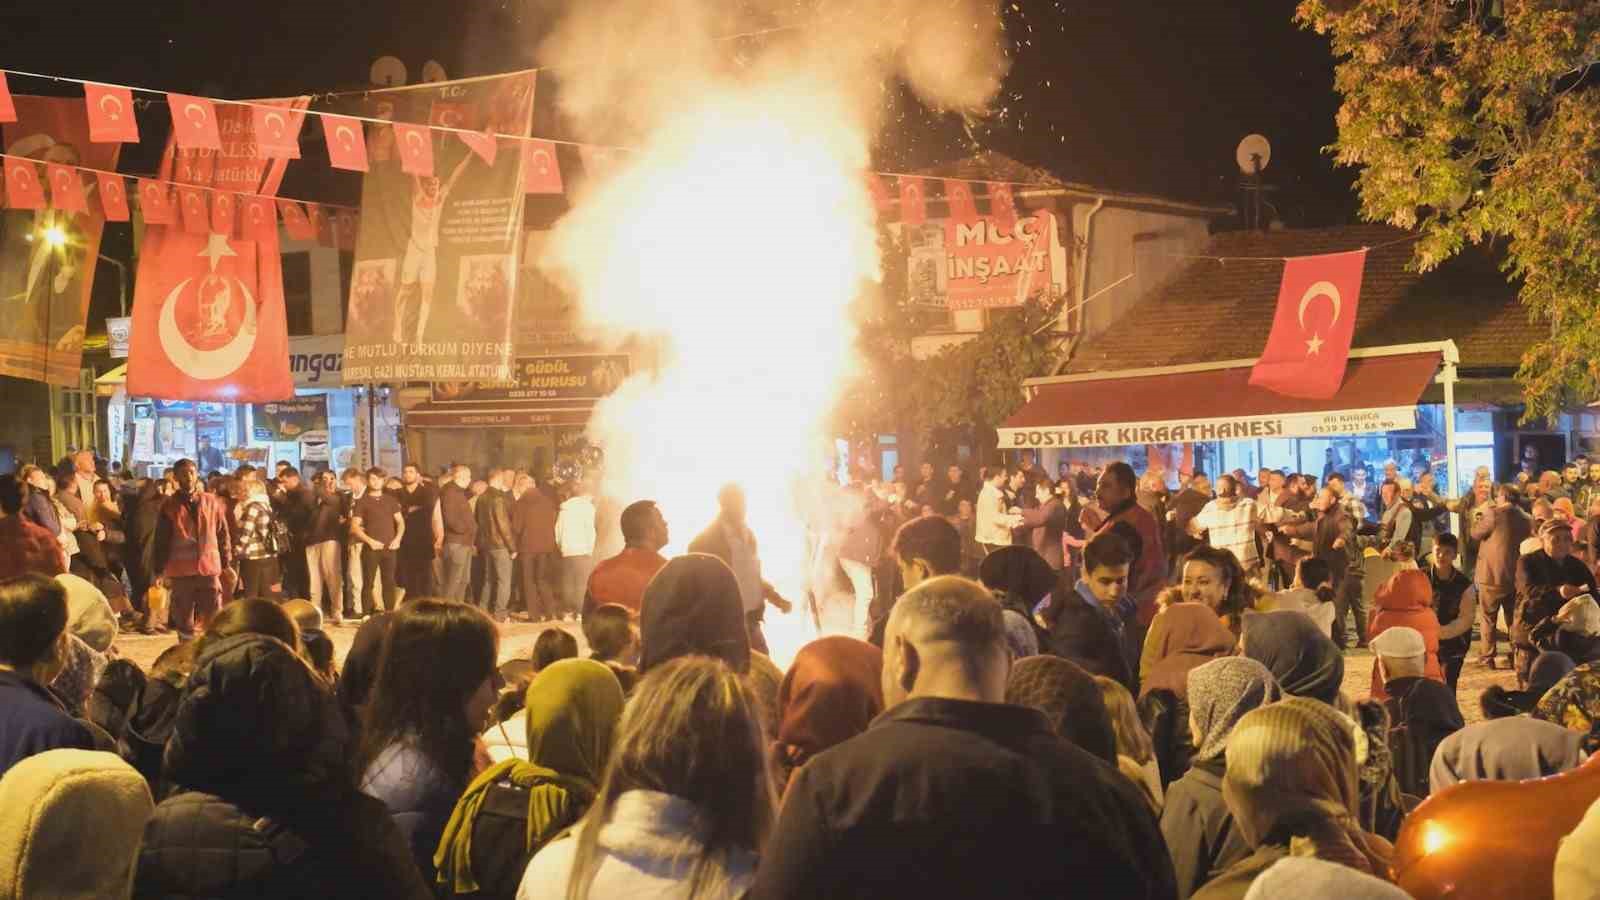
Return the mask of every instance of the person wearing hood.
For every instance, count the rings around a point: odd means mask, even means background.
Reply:
[[[882,689],[882,651],[867,642],[840,635],[821,638],[802,647],[779,687],[777,707],[780,719],[772,749],[780,788],[786,787],[794,772],[813,757],[863,732],[884,708]]]
[[[1310,857],[1291,856],[1277,861],[1255,879],[1243,900],[1279,900],[1288,896],[1300,900],[1410,900],[1409,894],[1386,880],[1359,872],[1346,866]]]
[[[592,487],[587,477],[582,477],[573,486],[573,493],[560,504],[555,521],[555,538],[560,557],[560,588],[558,599],[564,615],[575,616],[580,613],[589,578],[595,567],[595,552],[597,540],[596,508],[592,494]]]
[[[783,613],[791,612],[792,604],[780,595],[763,577],[757,541],[746,521],[746,497],[741,487],[728,483],[718,493],[719,513],[717,519],[689,544],[690,553],[708,554],[721,560],[735,576],[751,649],[765,654],[768,649],[762,629],[766,605],[770,604]]]
[[[1555,724],[1521,716],[1479,722],[1463,728],[1441,742],[1433,758],[1428,776],[1432,791],[1437,792],[1464,781],[1518,781],[1545,777],[1576,768],[1587,760],[1580,736]]]
[[[750,669],[751,646],[741,601],[740,586],[733,572],[717,557],[697,552],[671,559],[650,582],[644,592],[640,622],[640,674],[680,656],[702,655],[720,659],[735,671],[743,674]]]
[[[1494,719],[1533,713],[1542,697],[1578,665],[1566,654],[1554,651],[1545,651],[1536,658],[1530,669],[1528,685],[1525,690],[1510,690],[1500,685],[1492,685],[1484,690],[1480,697],[1480,709],[1484,719]]]
[[[564,659],[541,670],[528,686],[525,705],[528,760],[511,759],[483,771],[468,787],[451,814],[434,857],[437,885],[445,895],[512,900],[534,853],[579,820],[596,797],[624,703],[621,685],[608,666],[591,660]]]
[[[1228,740],[1222,792],[1226,803],[1253,854],[1230,867],[1194,895],[1195,900],[1242,900],[1257,877],[1279,860],[1289,856],[1309,856],[1384,878],[1394,849],[1385,839],[1361,830],[1356,814],[1359,800],[1354,723],[1327,704],[1307,697],[1293,697],[1255,709],[1239,720]]]
[[[1304,613],[1286,610],[1266,612],[1246,612],[1243,618],[1243,632],[1241,643],[1243,654],[1268,668],[1286,695],[1307,697],[1332,705],[1338,698],[1344,675],[1344,657],[1336,644]]]
[[[141,836],[154,807],[148,786],[136,770],[112,753],[60,748],[32,756],[8,770],[0,782],[0,898],[125,898],[130,896]],[[92,840],[85,840],[85,825],[93,825]]]
[[[1577,666],[1563,676],[1537,700],[1532,714],[1534,718],[1555,723],[1571,730],[1583,737],[1585,750],[1591,753],[1600,752],[1600,663],[1589,663]]]
[[[1052,732],[1113,767],[1118,766],[1118,748],[1115,730],[1096,677],[1071,661],[1055,656],[1043,655],[1020,660],[1013,664],[1006,684],[1005,703],[1032,708],[1045,716]]]
[[[1187,771],[1193,750],[1187,694],[1189,672],[1212,660],[1232,653],[1236,642],[1233,634],[1209,607],[1203,604],[1182,602],[1170,605],[1155,617],[1147,634],[1140,666],[1140,693],[1138,699],[1140,718],[1153,743],[1163,788]]]
[[[1375,609],[1368,622],[1368,642],[1390,628],[1404,627],[1413,629],[1421,635],[1425,643],[1424,675],[1444,684],[1444,674],[1438,658],[1440,625],[1431,607],[1433,595],[1432,583],[1426,572],[1416,568],[1407,568],[1397,572],[1377,589],[1374,601]],[[1373,664],[1370,690],[1373,699],[1382,701],[1388,698],[1377,658]]]
[[[1001,547],[989,555],[980,564],[979,579],[984,586],[992,591],[1002,608],[1010,647],[1015,659],[1038,654],[1041,636],[1034,619],[1034,611],[1041,603],[1053,601],[1052,592],[1057,589],[1059,582],[1058,572],[1036,550],[1020,546]]]
[[[1227,656],[1200,665],[1187,673],[1189,724],[1195,749],[1189,768],[1168,787],[1160,824],[1177,876],[1178,898],[1185,900],[1223,870],[1249,856],[1251,852],[1224,801],[1222,791],[1227,740],[1237,722],[1248,712],[1281,699],[1282,693],[1272,675],[1259,662],[1243,657]]]
[[[301,658],[279,639],[247,632],[203,646],[182,698],[164,762],[164,779],[171,788],[146,825],[133,894],[143,899],[206,896],[425,898],[432,896],[410,857],[402,835],[380,801],[357,791],[348,767],[349,743],[342,716],[326,687]]]

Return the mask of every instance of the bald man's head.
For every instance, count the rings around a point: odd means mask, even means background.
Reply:
[[[941,576],[924,581],[898,599],[887,623],[884,648],[883,685],[886,707],[915,695],[1002,703],[1009,662],[1002,611],[997,601],[981,584],[956,576]]]

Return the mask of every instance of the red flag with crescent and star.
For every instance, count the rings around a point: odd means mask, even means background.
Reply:
[[[434,162],[430,128],[426,126],[397,122],[392,125],[401,158],[401,167],[405,173],[422,177],[430,177],[434,175]]]
[[[0,71],[0,123],[10,123],[18,121],[14,102],[9,88],[5,73]]]
[[[367,172],[369,168],[363,125],[358,119],[330,114],[321,115],[330,162],[333,167],[345,170]]]
[[[87,212],[86,196],[77,168],[56,163],[47,163],[46,170],[51,192],[51,207],[59,211],[74,213]]]
[[[266,239],[270,235],[275,235],[277,230],[277,215],[275,202],[269,198],[257,196],[243,198],[240,208],[240,215],[243,223],[242,235],[245,239],[258,242]]]
[[[213,193],[211,200],[211,226],[213,231],[230,236],[234,233],[236,216],[235,197],[231,192],[218,191]]]
[[[988,192],[991,216],[999,230],[1007,232],[1016,224],[1017,214],[1012,187],[1009,183],[999,182],[991,182],[988,186]]]
[[[311,223],[305,210],[296,201],[279,201],[279,205],[285,230],[290,239],[298,241],[308,241],[316,238],[316,229]]]
[[[181,219],[184,230],[203,235],[211,230],[208,212],[207,192],[200,189],[178,186],[177,191],[179,199]]]
[[[40,181],[37,168],[31,160],[16,158],[6,158],[4,167],[7,207],[14,210],[38,210],[46,207],[45,193]]]
[[[126,184],[121,176],[106,172],[100,172],[97,177],[99,192],[103,213],[107,221],[127,222],[131,219],[126,192]]]
[[[177,213],[171,200],[170,186],[163,181],[141,178],[137,180],[142,215],[146,225],[168,225],[175,224],[177,220]]]
[[[259,102],[250,107],[252,129],[257,149],[261,157],[277,159],[300,159],[300,152],[298,138],[304,114],[300,109],[269,102]],[[290,102],[302,105],[307,102],[305,98]]]
[[[901,222],[906,225],[921,225],[926,219],[926,201],[925,186],[923,178],[903,175],[898,177]]]
[[[970,185],[964,181],[953,179],[944,179],[944,192],[949,211],[949,217],[957,222],[966,223],[976,222],[978,216],[975,201],[972,194]]]
[[[527,140],[522,142],[522,155],[524,190],[526,194],[563,194],[562,175],[557,161],[555,145],[549,141],[537,140]]]
[[[90,141],[98,143],[136,143],[140,141],[131,91],[127,88],[89,83],[84,85]]]
[[[276,264],[277,248],[262,254],[255,242],[230,239],[220,233],[194,234],[175,228],[152,229],[146,240],[136,285],[127,387],[131,394],[178,400],[218,400],[230,402],[263,402],[291,398],[295,390],[288,364],[288,347],[281,275],[261,271],[263,264]]]
[[[192,150],[221,150],[221,144],[215,105],[208,99],[184,94],[168,93],[167,100],[173,122],[173,136],[179,147]]]
[[[1286,396],[1323,400],[1336,394],[1343,382],[1351,346],[1367,250],[1342,253],[1290,258],[1285,263],[1273,325],[1265,349],[1252,371],[1249,383]]]

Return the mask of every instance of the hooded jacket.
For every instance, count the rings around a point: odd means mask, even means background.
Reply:
[[[184,691],[165,757],[165,779],[173,791],[158,807],[146,828],[137,871],[135,895],[141,898],[419,898],[430,896],[396,826],[380,802],[356,791],[348,773],[348,736],[336,703],[307,665],[280,641],[259,634],[242,634],[219,641],[202,652]]]
[[[1426,650],[1424,675],[1443,684],[1444,680],[1438,657],[1440,625],[1432,609],[1432,585],[1427,573],[1419,569],[1408,569],[1398,572],[1378,588],[1375,597],[1375,610],[1368,622],[1368,641],[1392,627],[1410,627],[1422,634]],[[1382,701],[1388,697],[1377,659],[1373,661],[1370,693],[1373,699]]]
[[[668,660],[687,655],[705,655],[720,659],[740,673],[749,671],[751,655],[739,585],[732,571],[720,559],[706,554],[692,553],[670,560],[650,582],[645,591],[640,622],[640,674]]]
[[[143,778],[114,754],[63,748],[35,755],[13,767],[0,782],[0,896],[11,898],[49,898],[53,900],[119,900],[129,897],[142,828],[153,807],[150,792]],[[85,840],[84,825],[93,823],[92,840]]]

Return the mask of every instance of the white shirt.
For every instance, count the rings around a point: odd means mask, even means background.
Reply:
[[[1011,529],[1020,524],[1020,517],[1010,514],[1007,509],[1003,492],[992,482],[986,482],[980,492],[975,509],[975,541],[980,544],[995,545],[1010,545],[1012,541]]]
[[[1256,507],[1254,501],[1242,497],[1237,499],[1231,509],[1224,509],[1218,500],[1211,500],[1194,519],[1197,526],[1209,532],[1209,542],[1212,547],[1232,551],[1246,571],[1255,566],[1258,560],[1255,543],[1254,527],[1256,520]]]
[[[596,513],[592,498],[580,495],[570,498],[561,504],[555,527],[556,541],[564,558],[593,556],[596,540]]]
[[[94,501],[93,488],[98,476],[92,473],[88,474],[80,472],[75,472],[74,485],[77,493],[87,509]]]
[[[1335,617],[1336,609],[1334,602],[1323,602],[1314,591],[1307,588],[1292,588],[1274,594],[1277,609],[1303,612],[1315,622],[1324,634],[1331,636],[1331,628]]]

